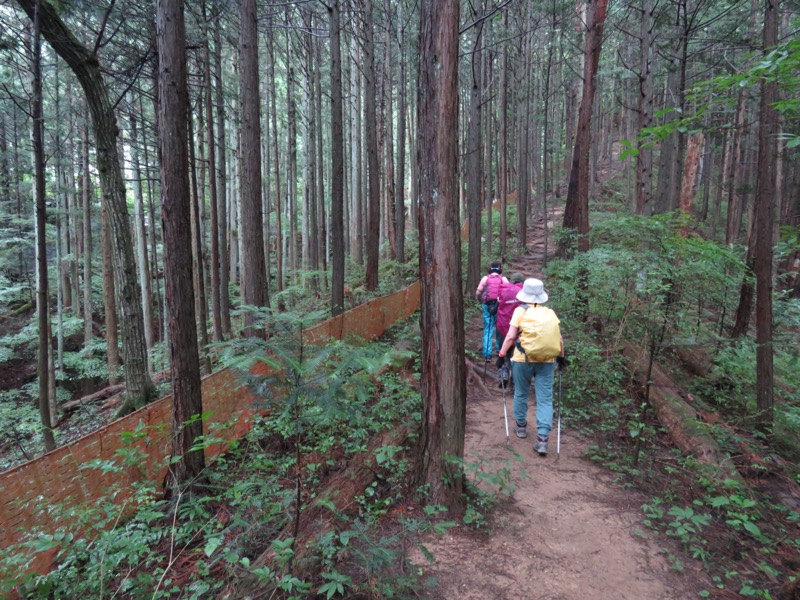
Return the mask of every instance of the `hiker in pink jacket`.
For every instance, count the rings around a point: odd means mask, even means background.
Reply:
[[[511,318],[516,307],[523,303],[517,299],[517,294],[522,290],[524,279],[524,275],[518,272],[512,274],[509,283],[501,284],[500,288],[498,301],[499,303],[496,323],[498,342],[498,347],[501,345],[507,335]]]
[[[493,356],[496,333],[496,325],[499,289],[502,284],[507,284],[508,280],[502,275],[502,266],[500,262],[496,261],[490,264],[487,275],[482,278],[476,290],[476,298],[482,304],[483,322],[484,327],[483,331],[482,352],[486,363],[490,362]],[[499,348],[501,340],[497,339],[497,347]]]

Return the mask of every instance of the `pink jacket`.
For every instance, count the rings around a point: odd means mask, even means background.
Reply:
[[[504,338],[508,334],[511,318],[515,308],[519,306],[523,303],[516,299],[517,294],[523,288],[523,283],[504,283],[500,286],[499,299],[499,304],[497,314],[496,327],[498,331]]]

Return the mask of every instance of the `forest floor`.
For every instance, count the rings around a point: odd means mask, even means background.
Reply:
[[[674,541],[652,532],[643,523],[641,505],[647,500],[643,494],[615,483],[614,474],[584,457],[591,440],[562,419],[560,454],[556,453],[555,423],[547,458],[533,452],[533,438],[518,439],[513,432],[512,400],[513,388],[505,391],[509,415],[510,438],[506,439],[502,393],[494,364],[487,365],[485,378],[482,364],[475,363],[468,382],[465,454],[467,464],[497,465],[509,469],[514,490],[491,514],[485,535],[464,527],[453,529],[445,536],[431,536],[423,542],[436,561],[431,565],[419,552],[411,557],[414,563],[439,582],[434,598],[448,599],[625,600],[672,600],[698,597],[699,592],[710,587],[700,563],[684,560],[682,572],[673,569],[667,555],[679,552]],[[530,230],[528,252],[504,265],[504,273],[522,272],[526,277],[542,277],[541,268],[544,249],[544,223],[540,218]],[[473,304],[467,310],[466,347],[481,355],[482,316]],[[563,373],[563,389],[570,385],[569,368]],[[528,415],[535,415],[535,404],[531,402]],[[559,218],[551,212],[549,227]],[[569,345],[569,332],[565,332],[565,344]]]

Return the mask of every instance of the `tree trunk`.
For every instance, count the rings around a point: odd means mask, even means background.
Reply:
[[[289,41],[289,36],[287,35],[286,61],[287,79],[286,89],[287,109],[287,175],[288,179],[287,188],[288,199],[287,206],[287,214],[289,221],[289,237],[287,243],[287,250],[289,266],[294,275],[297,268],[297,210],[296,206],[297,194],[297,142],[295,92],[295,73],[291,61],[292,54]],[[287,12],[287,27],[288,25],[288,10]]]
[[[701,154],[704,142],[704,138],[703,133],[699,132],[692,135],[688,141],[688,147],[684,163],[679,202],[679,210],[688,217],[693,217],[693,200]],[[684,229],[684,235],[688,234],[688,230]]]
[[[195,137],[192,111],[189,103],[186,110],[188,145],[188,155],[190,175],[190,195],[191,241],[193,264],[193,280],[195,307],[195,314],[197,318],[197,328],[199,332],[199,350],[204,374],[210,374],[212,369],[210,358],[207,351],[209,341],[207,327],[208,318],[204,271],[204,239],[201,218],[202,195],[198,190],[195,147],[194,143]],[[187,91],[187,103],[189,101]],[[202,132],[202,122],[200,128]]]
[[[756,370],[757,426],[763,433],[771,433],[773,424],[773,379],[772,298],[773,290],[772,267],[773,237],[773,217],[775,208],[777,137],[779,126],[779,115],[774,105],[778,98],[778,83],[774,80],[763,79],[761,85],[761,95],[759,119],[759,147],[754,218],[756,235],[755,266],[757,292],[756,299],[756,341],[757,355]],[[778,0],[765,0],[763,44],[765,53],[770,51],[778,42]]]
[[[216,343],[224,339],[222,323],[221,299],[220,264],[220,241],[219,206],[217,180],[216,147],[214,132],[214,121],[212,97],[211,56],[209,38],[210,34],[208,26],[204,31],[203,51],[204,73],[203,83],[208,141],[207,159],[209,179],[210,245],[209,269],[210,273],[210,283],[212,299],[212,316],[213,338]],[[207,23],[206,16],[206,4],[203,0],[202,5],[203,21]]]
[[[273,101],[271,105],[272,127],[273,163],[275,182],[276,239],[276,287],[279,292],[284,289],[284,265],[283,242],[282,211],[278,135],[277,106],[277,88],[275,82],[275,60],[274,43],[275,29],[271,28],[269,37],[270,73],[270,81],[273,92]]]
[[[397,138],[398,163],[396,176],[395,217],[396,258],[398,262],[404,263],[406,259],[405,254],[405,230],[406,226],[405,201],[406,153],[406,77],[404,28],[403,23],[402,2],[398,6],[398,48],[400,59],[400,80],[399,85]]]
[[[227,157],[224,92],[222,73],[222,44],[220,30],[222,24],[218,22],[217,26],[213,28],[215,63],[215,71],[214,78],[216,89],[215,97],[217,126],[216,145],[218,150],[217,191],[217,211],[218,215],[219,275],[220,309],[223,337],[228,337],[231,332],[231,312],[229,291],[230,277],[230,257],[227,191]]]
[[[37,286],[37,318],[39,342],[37,372],[39,385],[39,407],[43,438],[46,452],[56,448],[52,427],[52,419],[50,403],[50,387],[49,364],[51,349],[49,322],[49,300],[46,231],[46,210],[45,163],[43,133],[43,106],[41,60],[40,17],[40,6],[37,0],[33,20],[33,38],[31,114],[33,127],[32,137],[34,165],[35,191]]]
[[[500,257],[505,256],[507,243],[507,227],[508,165],[508,145],[507,141],[508,105],[507,95],[508,89],[507,77],[508,71],[508,52],[502,52],[501,64],[500,83],[499,117],[500,121],[500,168],[498,185],[500,197],[499,242]],[[508,11],[504,11],[503,22],[504,32],[508,29]]]
[[[169,343],[173,400],[172,429],[172,454],[181,459],[172,465],[170,472],[170,485],[175,488],[185,482],[196,483],[204,468],[204,450],[191,450],[203,432],[201,392],[198,349],[195,323],[190,222],[187,216],[190,212],[187,121],[188,93],[186,63],[186,44],[182,0],[157,0],[156,33],[159,56],[158,88],[158,116],[161,157],[160,175],[162,198],[162,219],[164,231],[164,275],[169,328]]]
[[[474,29],[470,66],[470,86],[469,119],[466,149],[467,204],[469,244],[468,248],[466,290],[471,291],[476,289],[481,277],[481,215],[483,190],[481,120],[481,92],[482,80],[480,47],[482,31],[482,20]],[[479,4],[475,3],[470,17],[475,21],[479,20]],[[489,256],[490,262],[494,258]]]
[[[464,475],[459,459],[463,458],[466,417],[466,387],[463,356],[464,347],[463,305],[457,180],[458,40],[459,0],[422,0],[420,11],[418,119],[419,216],[421,295],[421,330],[427,333],[422,339],[422,373],[423,423],[419,441],[418,468],[419,483],[429,485],[429,499],[454,511],[462,510]]]
[[[576,134],[563,223],[564,227],[576,230],[578,236],[578,251],[583,252],[589,249],[589,217],[588,206],[589,170],[590,129],[595,80],[600,56],[607,0],[590,0],[587,4],[587,27],[583,82],[583,92],[579,110],[578,125]]]
[[[85,92],[89,106],[96,140],[97,164],[103,191],[103,204],[108,205],[114,248],[113,262],[116,281],[116,297],[122,325],[123,357],[128,401],[131,406],[140,407],[151,399],[154,388],[148,372],[140,291],[137,282],[124,184],[117,147],[118,131],[116,120],[97,56],[81,45],[60,19],[52,6],[44,0],[16,0],[29,16],[33,17],[35,2],[39,1],[41,30],[43,36],[72,69]]]
[[[643,130],[652,124],[654,99],[653,92],[652,60],[651,56],[655,38],[654,24],[655,0],[642,0],[642,17],[640,31],[640,54],[639,95],[637,129],[637,139]],[[642,216],[652,209],[652,147],[647,144],[639,144],[636,159],[636,174],[635,213]]]
[[[743,186],[746,170],[742,164],[744,153],[743,147],[746,134],[745,125],[746,105],[746,95],[743,89],[739,93],[736,116],[736,126],[733,134],[733,150],[729,167],[728,205],[726,235],[726,245],[736,242],[741,229],[744,206]]]
[[[104,202],[101,206],[101,242],[102,250],[103,296],[105,323],[107,351],[108,381],[109,385],[118,384],[119,353],[118,332],[119,322],[115,303],[116,287],[115,275],[113,267],[110,216],[109,217],[110,207]]]
[[[340,38],[340,17],[338,0],[334,0],[328,7],[331,68],[331,219],[332,253],[331,309],[333,317],[344,312],[344,224],[343,219],[344,197],[344,149],[343,114]]]
[[[528,108],[529,104],[531,80],[531,52],[532,42],[529,34],[523,38],[521,62],[522,75],[517,93],[518,98],[517,109],[518,136],[516,213],[517,217],[517,242],[519,247],[524,253],[527,243],[527,223],[529,196],[529,173],[528,169],[529,163],[529,113]]]
[[[260,102],[258,70],[258,38],[255,0],[241,0],[240,27],[240,86],[241,108],[241,132],[240,181],[242,218],[240,224],[240,231],[244,245],[241,278],[242,303],[262,308],[267,305],[266,269],[264,256],[262,203]],[[245,314],[245,324],[252,336],[257,332],[253,327],[256,320],[252,312]]]
[[[87,113],[82,132],[81,149],[81,173],[79,181],[82,199],[83,258],[84,318],[84,348],[88,348],[93,338],[93,323],[94,313],[92,305],[92,260],[93,250],[91,212],[92,205],[91,178],[89,168],[89,146],[88,115]]]
[[[364,52],[364,65],[366,82],[365,96],[366,147],[368,167],[368,207],[366,253],[366,286],[369,291],[377,290],[378,282],[380,230],[380,200],[377,133],[376,112],[376,82],[375,53],[372,14],[372,0],[361,0],[364,8],[364,33],[365,37]]]
[[[138,275],[142,291],[142,301],[145,341],[148,352],[148,371],[149,369],[149,351],[154,345],[152,288],[149,263],[146,250],[147,238],[145,227],[144,198],[142,183],[142,174],[138,149],[139,143],[137,121],[135,109],[131,108],[130,114],[131,140],[130,150],[133,169],[134,221]]]
[[[351,198],[351,236],[350,249],[354,263],[360,266],[364,264],[363,247],[364,241],[362,200],[363,196],[361,151],[363,138],[362,134],[361,105],[361,72],[358,60],[359,45],[354,39],[351,51],[354,59],[351,63],[351,79],[350,94],[353,99],[351,107],[351,136],[350,141],[351,163],[351,184],[350,188]]]

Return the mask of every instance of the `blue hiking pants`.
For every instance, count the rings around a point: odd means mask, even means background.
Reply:
[[[483,346],[482,350],[484,359],[492,357],[494,351],[493,346],[496,335],[496,321],[497,315],[490,314],[486,304],[482,304],[483,318]]]
[[[534,380],[536,409],[537,434],[546,438],[552,428],[553,418],[553,387],[555,363],[523,362],[517,362],[511,361],[514,383],[513,413],[518,425],[525,426],[527,422],[528,399],[532,380]]]

